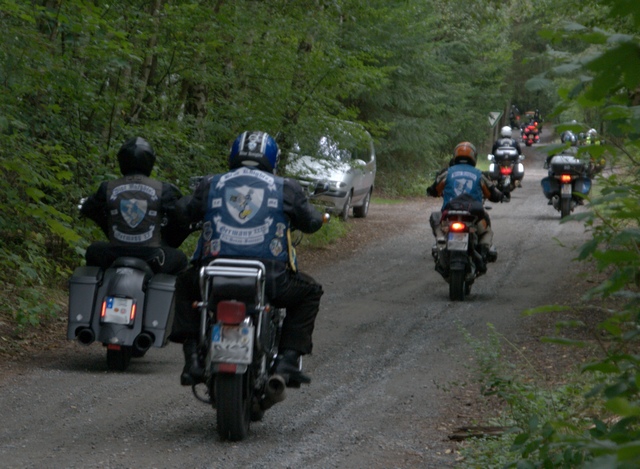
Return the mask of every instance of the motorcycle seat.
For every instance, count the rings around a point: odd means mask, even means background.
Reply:
[[[133,257],[118,257],[113,263],[111,267],[125,267],[132,268],[143,271],[151,276],[155,275],[153,271],[147,262],[141,259]]]

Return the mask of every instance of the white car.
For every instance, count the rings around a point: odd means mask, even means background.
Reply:
[[[319,182],[329,182],[329,190],[314,198],[314,203],[322,205],[328,212],[337,214],[346,222],[353,207],[353,217],[363,218],[367,216],[375,180],[376,170],[376,158],[373,140],[369,133],[361,127],[349,122],[342,122],[332,136],[325,134],[320,136],[297,139],[292,152],[288,154],[285,170],[286,176],[295,178],[310,191]]]

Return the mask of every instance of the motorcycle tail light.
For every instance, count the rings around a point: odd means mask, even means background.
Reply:
[[[237,364],[227,363],[220,363],[216,365],[216,371],[220,373],[236,373],[237,371],[238,366]]]
[[[225,324],[229,324],[238,325],[246,318],[246,305],[241,302],[233,300],[228,301],[220,301],[217,306],[216,312],[217,320]]]
[[[504,166],[500,168],[500,173],[503,175],[510,175],[512,172],[512,168],[509,166]]]
[[[563,183],[570,183],[572,178],[570,174],[561,174],[560,178],[560,182]]]
[[[455,222],[450,225],[450,231],[457,232],[461,232],[465,231],[466,227],[466,226],[464,223],[460,222]]]

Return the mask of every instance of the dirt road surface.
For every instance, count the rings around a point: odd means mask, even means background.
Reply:
[[[288,391],[287,399],[267,412],[262,422],[252,424],[248,439],[239,443],[221,442],[217,436],[214,409],[197,401],[178,381],[183,359],[179,345],[150,350],[144,358],[134,360],[125,373],[107,372],[104,349],[97,343],[88,347],[70,343],[21,363],[4,363],[0,379],[0,467],[11,468],[365,468],[369,469],[454,467],[456,455],[447,436],[453,421],[465,416],[465,403],[450,397],[466,378],[473,360],[462,330],[482,338],[489,324],[516,344],[527,340],[530,319],[521,317],[523,309],[561,301],[572,289],[575,249],[588,237],[578,222],[560,223],[560,214],[547,204],[538,183],[547,171],[542,169],[543,157],[528,147],[524,187],[515,191],[509,204],[489,204],[499,256],[486,275],[478,279],[466,302],[450,302],[447,283],[434,270],[430,251],[433,239],[428,223],[429,214],[440,207],[441,200],[427,198],[393,205],[372,204],[368,218],[355,220],[352,236],[342,244],[302,260],[304,268],[324,285],[325,293],[314,337],[314,354],[305,358],[304,367],[314,380],[310,386]]]

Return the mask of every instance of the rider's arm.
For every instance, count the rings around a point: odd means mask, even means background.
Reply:
[[[444,190],[447,176],[448,172],[448,168],[444,168],[446,169],[441,170],[436,177],[434,183],[428,187],[426,193],[433,197],[437,197],[441,196]]]
[[[500,202],[504,199],[504,195],[487,177],[483,175],[482,177],[481,186],[483,193],[484,198],[489,200],[493,202]]]
[[[83,204],[80,210],[81,214],[95,222],[100,227],[104,233],[108,236],[107,201],[107,182],[103,182],[95,193],[87,198],[87,199]]]
[[[284,178],[283,199],[284,211],[290,218],[292,227],[306,233],[312,233],[317,231],[323,226],[323,216],[309,201],[298,181],[294,179]]]

